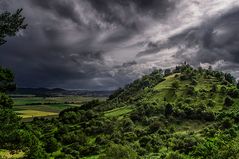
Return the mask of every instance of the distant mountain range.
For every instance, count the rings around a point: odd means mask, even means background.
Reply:
[[[89,96],[106,97],[107,97],[113,93],[115,91],[111,90],[68,90],[60,88],[55,88],[51,89],[45,88],[17,88],[15,91],[11,92],[8,93],[14,96],[17,95],[28,95],[45,96],[57,96],[72,95]]]

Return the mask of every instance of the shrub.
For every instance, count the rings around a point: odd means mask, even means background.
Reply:
[[[58,150],[59,148],[59,144],[55,138],[51,137],[51,138],[46,140],[46,145],[45,146],[46,152],[51,153],[52,153]]]
[[[135,140],[136,138],[137,140],[137,137],[135,133],[131,132],[126,132],[125,134],[124,132],[124,137],[127,141],[131,142]]]
[[[178,81],[174,81],[172,84],[172,88],[174,89],[178,89],[179,87],[179,82]]]
[[[217,90],[217,85],[213,84],[211,90],[211,92],[216,92]]]
[[[227,95],[228,95],[233,98],[238,98],[239,96],[239,90],[233,89],[231,91],[230,89],[227,93]]]
[[[226,97],[224,101],[224,106],[229,107],[233,105],[234,103],[233,99],[230,97]]]
[[[195,95],[195,90],[193,86],[189,86],[187,89],[187,94],[190,95]]]
[[[172,141],[173,145],[172,146],[172,150],[177,151],[177,149],[180,153],[184,153],[187,154],[192,151],[193,151],[196,146],[198,145],[199,141],[199,140],[194,134],[193,136],[188,134],[184,134],[186,135],[179,135],[175,136],[175,137]]]
[[[231,119],[229,118],[224,118],[222,122],[221,123],[221,128],[224,129],[228,129],[232,127],[233,123]]]
[[[207,105],[210,107],[214,107],[215,105],[215,101],[214,101],[211,99],[210,98]]]
[[[206,135],[208,137],[214,137],[214,135],[218,132],[217,129],[216,129],[212,126],[210,126],[206,128],[203,130],[204,135]]]
[[[220,90],[221,93],[225,94],[227,92],[227,88],[224,86],[222,86]]]
[[[62,142],[65,144],[71,144],[77,142],[81,144],[82,145],[86,144],[87,140],[86,136],[83,132],[79,131],[73,131],[75,132],[70,132],[66,134],[62,135]]]
[[[191,83],[192,85],[196,86],[198,83],[199,82],[195,79],[193,79]]]
[[[185,159],[185,157],[177,151],[169,153],[168,153],[166,157],[164,158],[169,159]]]
[[[100,145],[104,145],[108,142],[107,141],[104,137],[100,136],[99,136],[95,139],[95,143]]]
[[[145,136],[143,137],[139,140],[140,147],[141,146],[142,147],[146,147],[146,145],[153,139],[149,136]]]
[[[134,125],[133,121],[129,118],[127,118],[123,120],[121,126],[122,133],[123,132],[130,132],[134,130]]]
[[[236,81],[234,77],[229,73],[226,73],[224,76],[226,81],[227,81],[232,84],[234,84]]]

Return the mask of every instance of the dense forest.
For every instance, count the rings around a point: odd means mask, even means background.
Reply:
[[[23,152],[22,158],[37,159],[56,158],[54,159],[88,158],[111,159],[164,158],[171,159],[204,158],[210,158],[214,159],[223,158],[239,158],[239,149],[238,145],[239,137],[239,85],[231,74],[214,71],[211,67],[207,69],[199,68],[195,68],[185,63],[171,70],[164,70],[158,69],[126,86],[117,90],[105,101],[94,100],[76,108],[69,108],[64,110],[60,113],[58,118],[49,119],[37,118],[30,122],[22,122],[19,116],[11,110],[13,102],[6,94],[7,91],[15,88],[13,73],[10,70],[0,67],[0,149],[9,150],[12,154]],[[17,31],[26,27],[23,22],[24,18],[20,15],[21,9],[14,14],[5,13],[0,16],[0,20],[6,23],[0,23],[0,41],[3,45],[5,36],[13,35]]]

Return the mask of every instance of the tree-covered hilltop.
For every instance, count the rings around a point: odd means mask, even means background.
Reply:
[[[18,143],[19,147],[4,147],[2,148],[18,151],[24,151],[24,158],[101,158],[108,159],[167,158],[171,159],[180,158],[239,158],[239,149],[237,145],[239,128],[238,124],[239,120],[239,91],[234,77],[229,74],[216,71],[211,69],[193,68],[190,65],[184,64],[176,67],[173,71],[168,70],[164,71],[158,70],[137,80],[112,94],[107,101],[102,102],[95,100],[76,108],[70,108],[63,111],[59,114],[59,118],[50,120],[35,118],[32,122],[26,123],[20,123],[16,130],[24,134],[23,137],[12,138],[11,142],[8,142],[8,146]]]

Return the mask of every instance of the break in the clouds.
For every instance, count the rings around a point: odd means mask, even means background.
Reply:
[[[19,8],[24,8],[23,13],[28,24],[27,30],[21,31],[13,38],[7,38],[8,42],[4,45],[0,47],[0,62],[3,66],[12,68],[16,75],[16,81],[19,87],[60,87],[72,89],[113,89],[123,85],[151,71],[156,68],[169,68],[186,61],[195,66],[206,66],[211,65],[216,69],[232,73],[239,78],[239,2],[235,0],[126,0],[0,0],[0,11],[8,10],[13,11]]]

